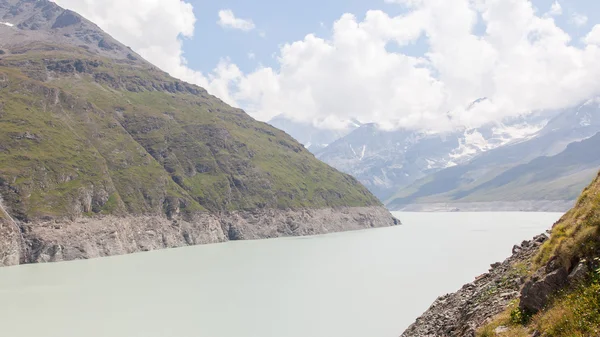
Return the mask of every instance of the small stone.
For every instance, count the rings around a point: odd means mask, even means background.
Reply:
[[[514,292],[509,292],[503,293],[499,296],[504,299],[509,299],[514,298],[518,296],[518,292],[512,291]]]
[[[514,247],[513,245],[512,254],[516,254],[522,251],[522,248],[520,246],[516,245]]]
[[[504,333],[508,331],[508,327],[504,326],[500,326],[498,327],[493,331],[498,335]]]
[[[587,266],[585,263],[581,263],[569,274],[568,279],[570,283],[574,283],[579,282],[584,280],[588,274],[589,271]]]

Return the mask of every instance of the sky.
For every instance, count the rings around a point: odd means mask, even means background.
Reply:
[[[267,121],[278,115],[328,128],[342,128],[349,118],[376,123],[385,128],[408,128],[431,131],[441,131],[465,126],[472,127],[535,111],[544,111],[572,107],[600,95],[600,1],[590,0],[317,0],[292,1],[270,0],[241,1],[173,0],[54,0],[60,5],[78,12],[173,76],[201,86],[227,103],[244,109],[256,119]]]

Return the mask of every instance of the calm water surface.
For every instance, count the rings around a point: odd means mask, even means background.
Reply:
[[[488,269],[490,263],[502,260],[509,255],[513,245],[540,233],[549,228],[561,215],[556,213],[395,213],[405,226],[304,238],[293,238],[192,247],[86,261],[41,265],[34,265],[0,269],[0,336],[21,337],[101,337],[309,337],[396,337],[440,295],[454,291]]]

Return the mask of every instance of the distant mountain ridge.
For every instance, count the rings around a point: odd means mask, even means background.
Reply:
[[[476,129],[466,129],[444,133],[430,133],[408,130],[385,131],[380,129],[374,124],[365,125],[316,153],[317,158],[345,172],[353,175],[381,199],[385,200],[402,188],[434,172],[465,163],[482,153],[519,141],[523,141],[532,137],[545,126],[547,120],[538,115],[532,115],[525,118],[514,118],[501,123],[492,123]]]
[[[555,172],[551,190],[539,189],[553,195],[551,200],[524,192],[524,187],[503,187],[485,183],[510,169],[545,156],[555,156],[566,150],[569,145],[590,138],[600,131],[600,98],[593,98],[578,106],[562,110],[538,112],[506,119],[499,123],[492,123],[476,128],[470,128],[444,133],[432,133],[408,130],[384,131],[375,124],[364,124],[342,137],[331,132],[327,134],[327,142],[337,139],[322,149],[313,149],[317,158],[355,177],[381,199],[387,201],[389,206],[396,209],[472,209],[495,207],[492,201],[501,201],[497,209],[554,210],[564,210],[570,207],[575,196],[590,178],[591,173],[582,161],[580,170]],[[464,194],[479,184],[487,185],[489,190],[482,187],[468,197]],[[568,190],[560,200],[556,194]],[[487,100],[483,98],[471,104],[475,105]],[[494,190],[503,191],[504,197],[499,196]],[[546,171],[550,168],[538,166],[539,170]],[[597,157],[591,152],[592,159]]]
[[[295,121],[283,115],[278,115],[267,123],[286,132],[302,144],[311,152],[315,153],[325,148],[337,140],[345,136],[360,127],[361,127],[362,123],[356,120],[350,120],[346,122],[346,126],[341,129],[324,128],[314,126],[312,123]]]
[[[466,203],[491,202],[514,202],[515,207],[521,202],[537,201],[539,206],[532,205],[528,210],[534,210],[544,204],[562,201],[556,210],[568,209],[581,190],[594,175],[600,161],[600,153],[596,152],[600,130],[600,105],[593,99],[578,107],[561,112],[548,121],[546,126],[529,139],[504,146],[484,153],[463,164],[434,173],[399,191],[388,200],[388,206],[394,209],[439,209],[442,204],[451,209]]]

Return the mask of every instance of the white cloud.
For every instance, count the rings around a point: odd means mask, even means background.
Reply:
[[[588,17],[585,15],[578,13],[574,13],[571,18],[571,23],[579,27],[584,26],[588,21]]]
[[[595,45],[600,46],[600,24],[596,24],[592,29],[590,33],[584,39],[586,44],[591,45]]]
[[[232,10],[226,9],[228,10],[220,10],[218,14],[219,18],[218,23],[221,27],[228,28],[236,29],[244,31],[249,31],[255,29],[255,24],[250,20],[243,19],[239,18],[236,18]]]
[[[535,110],[555,109],[572,106],[600,94],[600,48],[598,44],[600,28],[596,28],[585,37],[587,44],[580,48],[571,44],[571,37],[556,25],[553,18],[538,14],[528,0],[394,0],[408,8],[408,12],[398,16],[391,16],[381,11],[371,11],[361,20],[347,13],[333,24],[330,38],[308,35],[301,40],[284,44],[276,55],[276,66],[261,68],[246,74],[225,57],[209,75],[188,68],[182,53],[180,36],[189,37],[193,35],[194,17],[191,5],[182,0],[104,0],[100,6],[95,0],[57,0],[58,2],[87,16],[111,34],[172,75],[204,87],[227,102],[244,108],[254,117],[265,120],[282,113],[294,118],[334,126],[344,119],[355,117],[364,122],[376,122],[389,127],[400,126],[439,130],[460,125],[474,126],[494,120]],[[420,57],[402,54],[403,48],[423,40],[429,50]],[[469,103],[481,97],[489,98],[471,109],[466,109]],[[474,34],[476,27],[485,27],[483,35]],[[392,43],[401,48],[387,48]]]
[[[546,16],[559,16],[563,14],[563,10],[561,4],[557,1],[555,1],[551,6],[550,10],[546,13]]]
[[[578,48],[570,45],[571,37],[557,26],[552,18],[537,15],[531,3],[525,0],[395,0],[411,8],[408,14],[392,17],[381,11],[369,11],[362,22],[347,13],[333,25],[333,36],[328,40],[310,34],[302,40],[283,45],[278,56],[279,67],[261,69],[236,80],[234,99],[258,118],[267,119],[282,112],[293,118],[321,122],[328,118],[330,123],[348,118],[357,117],[365,122],[376,122],[386,126],[444,129],[460,125],[478,125],[505,117],[541,110],[569,107],[600,93],[600,65],[595,61],[600,55],[598,48]],[[429,44],[429,51],[421,58],[390,52],[386,46],[391,43],[406,47],[424,36]],[[474,26],[485,23],[485,34],[478,36],[474,34]],[[489,99],[470,109],[464,108],[481,96]]]
[[[256,54],[253,52],[249,52],[247,55],[248,59],[253,60],[256,58]]]

